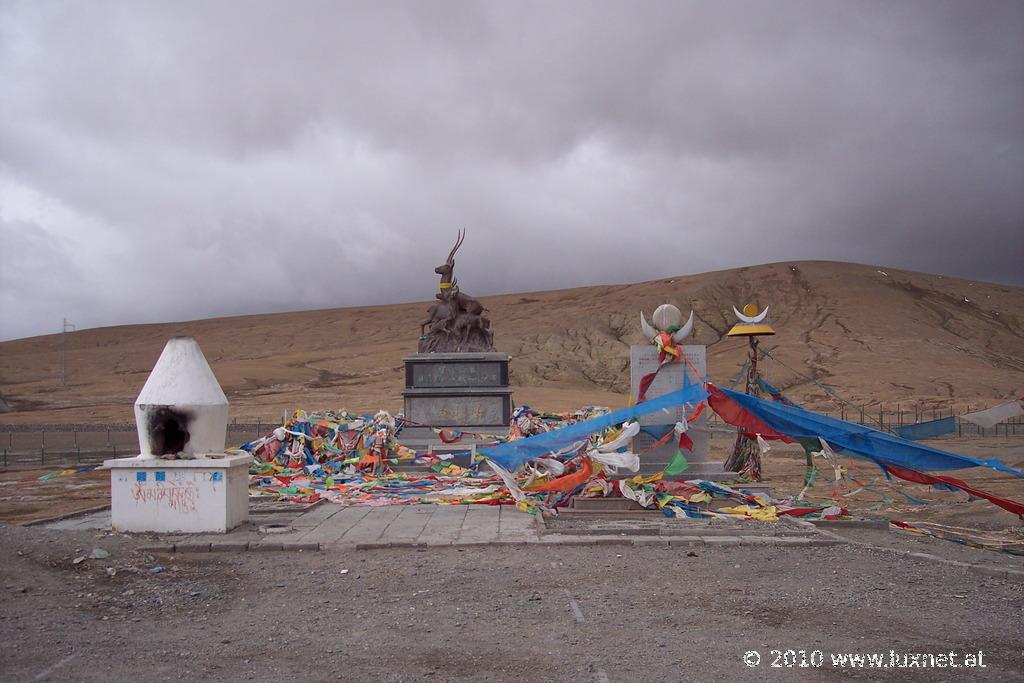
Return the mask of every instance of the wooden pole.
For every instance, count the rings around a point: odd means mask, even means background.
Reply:
[[[755,386],[757,375],[757,367],[758,355],[757,351],[758,341],[756,336],[749,336],[750,355],[750,361],[746,381],[745,393],[749,395],[753,393],[753,387]]]
[[[738,431],[733,451],[725,463],[728,469],[745,470],[750,474],[752,480],[761,481],[761,470],[760,451],[757,445]],[[757,367],[758,353],[758,339],[752,335],[748,339],[750,350],[749,363],[745,385],[745,394],[750,395],[756,394],[758,371]]]

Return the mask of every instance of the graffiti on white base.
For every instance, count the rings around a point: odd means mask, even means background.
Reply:
[[[137,503],[153,503],[165,505],[170,509],[184,513],[196,512],[198,503],[198,489],[193,482],[188,482],[178,485],[169,485],[147,486],[142,481],[137,481],[132,492],[133,498]]]

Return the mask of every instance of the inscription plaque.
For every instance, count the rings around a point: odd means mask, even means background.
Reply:
[[[502,386],[502,364],[493,362],[463,362],[453,363],[426,362],[413,364],[412,369],[413,381],[412,386],[419,388],[452,387],[475,387]]]
[[[652,399],[682,388],[685,372],[689,372],[689,382],[699,384],[706,373],[706,347],[702,345],[683,345],[683,354],[701,375],[694,378],[694,373],[683,361],[669,364],[662,368],[647,392],[647,398]],[[637,400],[640,378],[658,369],[659,365],[657,348],[649,345],[637,345],[631,347],[631,396]],[[672,424],[681,420],[683,416],[683,406],[674,409],[641,416],[639,420],[641,426],[651,425]]]
[[[499,395],[485,396],[460,396],[456,400],[443,396],[407,396],[405,400],[407,416],[412,420],[420,424],[459,427],[497,425],[505,425],[507,409],[505,404],[510,401],[509,397]]]

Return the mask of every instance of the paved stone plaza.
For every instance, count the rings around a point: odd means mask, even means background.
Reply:
[[[344,507],[322,502],[303,511],[273,511],[252,514],[249,522],[226,534],[153,534],[150,550],[182,552],[269,550],[303,551],[366,550],[379,548],[539,544],[723,546],[734,545],[830,545],[844,542],[835,536],[801,523],[768,524],[754,521],[669,519],[656,512],[601,515],[567,512],[548,522],[508,506],[464,505],[417,505],[374,507]],[[48,528],[60,530],[110,529],[110,514],[108,510],[49,523]]]

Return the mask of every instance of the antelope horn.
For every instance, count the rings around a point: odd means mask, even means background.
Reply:
[[[692,333],[694,322],[694,313],[691,309],[691,312],[688,321],[678,330],[672,335],[673,340],[676,344],[681,342]]]
[[[465,236],[465,232],[463,228],[459,233],[456,243],[449,255],[446,262],[452,264],[454,256],[456,252],[463,242]]]
[[[733,306],[734,313],[741,322],[749,324],[756,324],[761,322],[766,318],[769,308],[767,305],[764,310],[758,315],[753,317],[744,315]]]
[[[658,334],[657,330],[654,329],[647,321],[643,312],[641,310],[641,326],[643,333],[648,340],[655,338]]]

